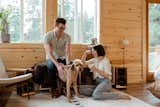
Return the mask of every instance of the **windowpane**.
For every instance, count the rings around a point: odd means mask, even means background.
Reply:
[[[43,29],[44,23],[43,25],[43,20],[42,16],[43,8],[42,1],[44,0],[0,0],[0,9],[2,8],[6,8],[7,6],[11,6],[13,8],[11,14],[10,13],[8,20],[9,18],[9,32],[11,36],[11,42],[40,42],[42,38],[41,38],[44,32],[43,33]]]
[[[85,43],[89,43],[91,38],[95,37],[94,36],[94,32],[95,34],[94,30],[96,26],[95,22],[94,24],[95,18],[95,14],[96,10],[95,7],[96,3],[95,5],[95,0],[84,0],[83,3],[83,17],[84,15],[83,20],[83,42]],[[89,3],[89,8],[88,6]]]
[[[149,6],[149,71],[152,72],[156,71],[160,66],[160,59],[159,61],[160,57],[160,4],[154,3],[150,3]],[[158,72],[160,72],[159,70]]]
[[[8,8],[6,7],[11,6],[12,10],[11,14],[10,14],[8,19],[9,23],[9,32],[11,36],[11,41],[19,41],[20,39],[20,0],[0,0],[0,8],[3,9]]]
[[[62,6],[61,8],[62,4],[62,0],[58,0],[57,3],[58,1],[58,16],[61,17],[63,16],[61,16]]]
[[[64,16],[67,20],[67,23],[66,32],[70,34],[69,35],[72,37],[70,38],[74,38],[74,14],[75,6],[74,8],[75,4],[74,6],[74,0],[64,0]],[[73,39],[72,40],[73,42]]]
[[[58,16],[60,17],[64,17],[67,21],[67,25],[66,32],[71,35],[72,43],[90,43],[91,38],[99,36],[97,34],[97,4],[96,2],[97,0],[58,0]],[[64,10],[64,16],[62,13]],[[63,6],[63,2],[61,1],[64,1],[64,5]]]
[[[42,0],[24,0],[24,23],[23,27],[24,37],[24,41],[32,41],[32,42],[36,41],[40,41],[42,36],[41,37],[42,33],[42,30],[43,32],[42,27]]]

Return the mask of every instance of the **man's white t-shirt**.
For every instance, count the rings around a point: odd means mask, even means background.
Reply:
[[[60,58],[65,59],[66,57],[66,44],[69,43],[70,44],[71,43],[71,39],[69,35],[67,33],[63,32],[63,33],[59,39],[56,37],[56,35],[55,30],[53,30],[48,32],[47,32],[45,36],[44,37],[44,44],[49,44],[51,48],[53,54],[56,59]],[[48,53],[46,53],[46,60],[49,59],[50,59]]]
[[[110,79],[112,79],[111,66],[109,59],[106,57],[105,57],[100,61],[99,61],[95,58],[89,59],[91,60],[86,61],[86,64],[90,66],[94,66],[98,69],[109,74],[110,75],[108,79],[112,80]],[[96,77],[101,78],[105,78],[103,77],[99,74],[94,72],[94,79],[98,78]]]

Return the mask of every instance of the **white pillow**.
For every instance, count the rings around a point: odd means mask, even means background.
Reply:
[[[154,73],[154,79],[156,80],[160,80],[160,65],[157,70],[156,68],[156,71]]]
[[[156,80],[154,83],[147,88],[152,94],[158,98],[160,98],[160,80]]]
[[[8,76],[6,72],[6,70],[3,62],[0,56],[0,78],[7,78]]]

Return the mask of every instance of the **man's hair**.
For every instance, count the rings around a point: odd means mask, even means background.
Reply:
[[[66,20],[63,18],[57,18],[55,22],[55,25],[61,24],[60,23],[65,25],[66,24]]]
[[[104,47],[100,44],[93,47],[93,48],[97,53],[98,56],[105,56],[105,51]]]

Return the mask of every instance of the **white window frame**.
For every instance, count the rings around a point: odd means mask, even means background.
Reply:
[[[76,21],[74,21],[74,33],[73,38],[74,36],[73,40],[75,44],[76,43],[80,41],[81,41],[80,43],[82,43],[83,45],[83,36],[84,32],[83,27],[83,0],[81,0],[81,9],[80,18],[81,16],[80,21],[80,33],[79,37],[80,35],[80,40],[78,38],[77,39],[78,31],[77,21],[78,17],[77,19],[78,13],[78,8],[77,10],[78,4],[77,0],[74,0],[75,6],[75,10],[74,12],[75,16],[74,14],[74,19],[76,19]],[[100,30],[100,23],[99,25],[100,21],[100,18],[97,16],[100,16],[100,8],[99,10],[100,6],[99,7],[100,3],[100,0],[95,0],[95,5],[96,3],[95,8],[96,8],[95,15],[94,20],[95,18],[94,23],[95,24],[94,31],[94,38],[98,38],[97,39],[99,43],[99,36],[100,32],[99,34]],[[61,15],[62,16],[59,16],[64,18],[64,0],[61,0],[61,7],[60,5],[61,11]]]
[[[24,23],[24,10],[23,12],[24,8],[24,0],[20,0],[20,41],[24,41],[24,31],[23,33],[24,25],[23,27]]]
[[[41,27],[42,31],[41,33],[43,34],[41,36],[42,40],[46,31],[46,0],[42,0],[42,5],[41,3],[42,9],[42,27],[41,25],[42,29]],[[44,18],[44,16],[45,16],[45,17]]]

